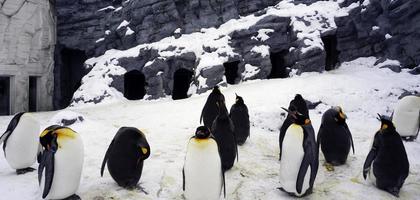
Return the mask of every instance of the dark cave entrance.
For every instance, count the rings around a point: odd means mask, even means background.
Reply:
[[[285,78],[289,77],[286,67],[285,57],[288,53],[287,49],[282,51],[278,52],[271,52],[270,55],[270,59],[272,67],[271,71],[268,77],[268,79],[277,78]]]
[[[193,72],[189,70],[181,68],[182,69],[178,69],[174,74],[174,79],[173,85],[172,98],[173,100],[189,98],[187,93],[189,88],[192,81],[193,76]]]
[[[63,48],[60,53],[61,55],[61,63],[59,71],[60,90],[61,94],[59,97],[60,99],[59,104],[59,108],[64,108],[69,105],[75,91],[79,88],[81,84],[81,80],[86,73],[86,71],[84,68],[84,63],[87,59],[85,52],[80,50],[67,48]]]
[[[225,71],[226,80],[228,84],[235,84],[238,76],[238,66],[240,62],[241,61],[234,61],[232,62],[228,62],[223,64]]]
[[[29,112],[36,112],[37,110],[37,83],[38,77],[32,76],[30,76],[29,79]]]
[[[338,62],[339,51],[337,49],[337,39],[336,35],[329,35],[321,38],[324,44],[324,48],[326,52],[325,69],[325,70],[329,71],[330,70],[335,69],[336,65]]]
[[[145,96],[146,92],[145,88],[146,84],[146,82],[145,77],[143,73],[137,70],[133,70],[124,74],[124,97],[125,97],[130,100],[137,100],[141,99]]]
[[[0,75],[0,115],[9,115],[10,113],[10,78],[8,77],[1,77]]]

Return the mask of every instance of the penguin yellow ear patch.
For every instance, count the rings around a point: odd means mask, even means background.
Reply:
[[[144,147],[141,147],[141,150],[143,154],[147,154],[148,153],[148,149]]]
[[[346,118],[345,114],[341,111],[339,113],[340,118],[345,119],[346,119]]]
[[[305,125],[307,125],[311,123],[312,122],[308,119],[305,120]]]
[[[388,125],[387,124],[383,124],[381,127],[381,130],[387,129],[388,127]]]

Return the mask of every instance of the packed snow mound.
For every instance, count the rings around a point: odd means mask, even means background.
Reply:
[[[158,42],[142,44],[127,50],[107,50],[104,55],[89,59],[85,63],[90,72],[82,80],[82,84],[73,97],[72,106],[89,103],[94,104],[101,102],[113,102],[123,99],[124,86],[124,73],[133,70],[139,70],[145,75],[147,84],[146,90],[148,99],[155,99],[172,94],[175,70],[184,68],[194,72],[193,80],[190,84],[190,94],[202,93],[217,85],[226,85],[223,64],[229,62],[238,61],[238,78],[234,81],[237,83],[249,80],[267,78],[271,71],[270,52],[285,51],[286,67],[294,69],[299,73],[309,71],[324,71],[325,57],[324,45],[321,36],[335,31],[337,27],[334,20],[337,17],[347,16],[350,11],[359,4],[354,3],[347,7],[340,7],[342,1],[319,1],[310,5],[300,4],[295,4],[291,1],[282,1],[276,5],[269,7],[258,13],[230,20],[216,28],[204,28],[197,32],[164,38]],[[119,27],[127,26],[130,22],[122,21]]]
[[[251,130],[250,137],[243,146],[239,146],[239,161],[235,163],[232,169],[226,172],[227,199],[292,199],[284,193],[278,190],[279,182],[278,140],[280,127],[285,117],[281,107],[287,107],[291,99],[298,93],[308,100],[324,102],[310,112],[311,121],[317,134],[323,112],[333,106],[340,105],[348,117],[347,123],[353,135],[356,153],[349,155],[347,164],[335,168],[334,172],[329,172],[321,165],[326,161],[320,153],[320,167],[315,181],[313,194],[303,199],[394,199],[393,196],[376,188],[370,182],[363,180],[362,167],[374,136],[380,125],[376,113],[386,114],[390,115],[398,100],[399,95],[406,91],[420,91],[420,79],[408,73],[404,68],[400,74],[375,66],[376,58],[370,57],[345,63],[337,70],[320,73],[305,73],[290,79],[254,80],[238,85],[221,88],[228,108],[235,102],[235,92],[244,98],[250,112]],[[182,172],[187,142],[199,125],[200,114],[209,93],[195,94],[190,98],[176,101],[167,98],[151,101],[120,101],[113,103],[67,109],[80,114],[87,118],[83,123],[77,123],[71,127],[82,136],[85,149],[85,159],[81,183],[77,193],[83,199],[183,199],[182,182]],[[100,166],[107,148],[118,129],[123,126],[132,126],[140,129],[144,132],[151,147],[151,156],[145,161],[139,189],[125,190],[117,185],[105,169],[104,177],[100,178]],[[9,167],[4,157],[0,155],[0,192],[3,199],[40,199],[41,195],[37,179],[37,173],[29,173],[17,176],[14,170]],[[410,164],[410,173],[400,193],[400,199],[417,199],[420,195],[420,139],[413,142],[404,142]],[[34,117],[40,121],[43,127],[50,125],[48,120],[61,111],[34,113]],[[5,130],[12,116],[0,117],[0,131]],[[38,164],[31,166],[37,168]]]

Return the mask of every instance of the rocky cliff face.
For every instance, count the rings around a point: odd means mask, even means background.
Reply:
[[[363,56],[374,56],[399,60],[403,67],[414,67],[420,64],[419,47],[415,41],[419,41],[419,30],[416,21],[420,18],[419,5],[415,0],[372,0],[368,1],[340,0],[335,2],[310,0],[290,1],[266,0],[262,1],[252,0],[221,1],[215,0],[171,0],[121,1],[113,0],[102,1],[88,0],[71,2],[57,0],[58,32],[59,43],[56,53],[56,70],[61,68],[62,49],[76,49],[84,53],[86,58],[101,55],[108,49],[128,50],[109,52],[97,59],[92,59],[87,62],[87,68],[81,74],[89,73],[83,80],[72,102],[97,102],[110,97],[120,98],[127,89],[125,73],[134,70],[140,71],[145,80],[146,98],[157,98],[167,95],[171,95],[176,87],[175,73],[181,68],[194,72],[188,93],[201,93],[218,84],[232,84],[252,79],[287,77],[290,72],[299,74],[308,71],[321,71],[334,69],[337,63],[354,59]],[[93,91],[88,88],[90,81],[98,81],[100,78],[103,84],[99,90]],[[387,66],[398,71],[399,66]],[[227,74],[236,75],[229,78]]]
[[[18,112],[31,110],[31,111],[52,109],[53,75],[53,55],[55,40],[55,21],[52,8],[48,0],[40,0],[36,1],[30,0],[0,0],[0,76],[8,77],[10,83],[9,94],[5,94],[10,101],[10,107],[8,113],[12,114]],[[29,93],[32,88],[35,93]],[[32,77],[33,81],[31,82],[29,77]],[[33,102],[33,105],[27,102]]]

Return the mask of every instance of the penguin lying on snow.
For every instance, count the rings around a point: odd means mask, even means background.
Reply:
[[[321,149],[325,157],[327,165],[327,170],[333,170],[333,167],[329,165],[335,166],[345,164],[348,155],[351,147],[352,147],[354,155],[354,146],[353,142],[352,135],[346,123],[346,116],[343,112],[341,107],[337,106],[327,110],[323,115],[320,128],[318,134],[317,138],[318,148],[321,144]]]
[[[292,123],[287,130],[283,142],[283,148],[282,159],[280,162],[280,182],[281,186],[279,189],[289,194],[290,195],[299,197],[311,194],[318,168],[318,149],[315,140],[314,130],[308,117],[296,111],[290,111],[284,108],[283,109],[287,111],[292,118]]]
[[[296,111],[300,113],[308,119],[309,119],[309,113],[306,102],[300,94],[296,94],[296,95],[292,101],[290,102],[288,110],[292,111],[292,112]],[[280,151],[279,160],[281,160],[282,156],[282,146],[285,135],[287,130],[289,126],[293,123],[294,119],[290,114],[288,114],[280,129],[279,140],[279,145]]]
[[[188,142],[183,171],[183,186],[184,194],[186,199],[219,199],[221,194],[222,187],[224,187],[224,194],[225,192],[225,184],[224,173],[222,169],[221,159],[219,153],[219,149],[217,143],[213,137],[212,137],[208,128],[204,126],[198,127],[194,136]]]
[[[75,193],[79,187],[83,164],[84,151],[82,139],[78,133],[67,127],[53,125],[45,129],[40,136],[40,142],[43,150],[39,158],[38,179],[42,191],[42,198],[51,199],[81,199]]]
[[[225,100],[224,96],[221,92],[218,86],[215,86],[213,90],[208,97],[206,102],[203,108],[200,119],[200,124],[203,120],[205,126],[210,129],[211,129],[212,125],[214,120],[218,114],[218,108],[217,104],[216,104],[219,99],[223,99],[223,101]]]
[[[412,141],[412,140],[416,139],[420,128],[420,96],[407,96],[399,100],[394,110],[392,120],[395,125],[397,131],[404,140]]]
[[[366,180],[368,174],[369,174],[369,178],[378,188],[386,191],[399,198],[399,192],[403,184],[409,173],[409,164],[406,152],[403,143],[392,122],[389,118],[378,114],[381,122],[381,128],[376,132],[370,152],[368,154],[363,167],[363,175]],[[373,164],[373,169],[371,170],[372,162]]]
[[[103,172],[106,164],[111,175],[113,179],[117,182],[119,186],[126,188],[132,188],[136,187],[139,180],[141,176],[143,167],[143,161],[149,157],[150,153],[150,147],[147,141],[145,135],[141,131],[136,128],[130,127],[123,127],[119,129],[114,138],[109,146],[102,163],[101,172],[101,176],[103,176]]]
[[[236,94],[236,100],[235,104],[231,106],[230,113],[230,117],[233,122],[235,129],[234,127],[235,136],[236,134],[237,143],[240,145],[244,144],[247,138],[249,137],[250,133],[250,123],[249,118],[248,109],[244,102],[242,97],[241,97]]]
[[[34,171],[34,169],[30,167],[36,160],[37,155],[39,151],[39,142],[38,135],[40,131],[40,126],[39,122],[32,117],[31,114],[22,112],[15,115],[10,122],[5,133],[0,137],[0,146],[3,142],[3,149],[5,157],[9,165],[14,169],[16,169],[16,174],[23,174],[27,172]]]
[[[238,154],[235,132],[234,131],[234,127],[233,123],[228,114],[227,109],[225,105],[224,98],[220,98],[217,103],[219,109],[219,113],[213,123],[211,131],[213,134],[217,142],[222,161],[222,166],[223,170],[227,170],[231,168],[234,164],[235,158]]]

